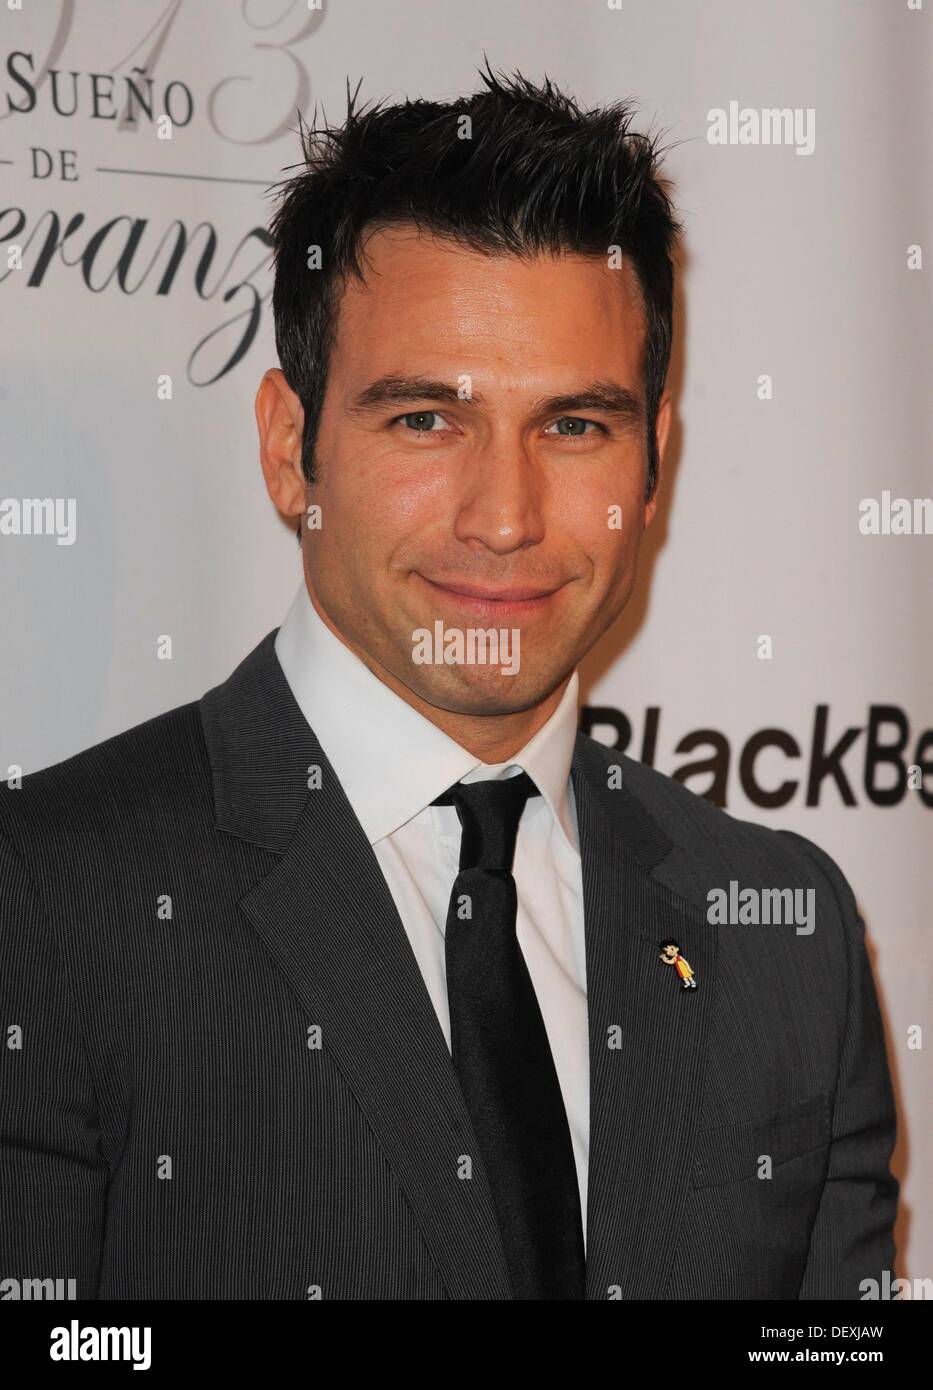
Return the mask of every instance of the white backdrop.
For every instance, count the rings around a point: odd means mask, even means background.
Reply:
[[[267,502],[259,470],[251,403],[262,371],[274,361],[266,188],[298,159],[295,108],[342,118],[347,78],[363,99],[454,96],[476,89],[484,52],[494,68],[550,76],[588,105],[631,96],[641,104],[640,128],[665,130],[678,214],[686,224],[673,377],[679,412],[656,522],[630,609],[582,670],[585,704],[611,711],[592,732],[608,741],[624,717],[639,757],[647,724],[656,728],[654,764],[667,773],[711,756],[709,743],[677,752],[692,731],[711,731],[729,756],[724,795],[731,813],[800,832],[827,848],[849,877],[866,918],[902,1118],[895,1168],[903,1182],[898,1274],[933,1277],[931,1049],[933,745],[915,749],[932,724],[931,534],[862,534],[860,501],[932,494],[929,396],[931,168],[931,4],[916,0],[619,0],[398,0],[354,0],[310,12],[304,0],[26,0],[0,0],[0,585],[0,767],[42,768],[175,705],[201,696],[282,618],[300,579],[298,545]],[[932,764],[925,783],[880,806],[869,792],[894,783],[892,764],[865,775],[871,707],[892,706],[909,728],[904,761]],[[710,111],[788,109],[798,114],[783,143],[712,143]],[[754,767],[763,788],[800,782],[779,809],[742,790],[738,761],[750,736],[769,728],[795,740],[801,755],[766,748]],[[16,534],[17,503],[26,498],[74,499],[74,534]],[[828,746],[856,730],[837,766],[807,793],[819,708]],[[153,110],[127,122],[128,77]],[[167,266],[180,225],[189,240],[173,276]],[[155,659],[159,635],[172,635],[173,660]],[[158,115],[173,117],[172,139],[159,139]],[[886,722],[877,739],[898,742],[898,725]],[[705,793],[712,777],[698,774],[687,784]]]

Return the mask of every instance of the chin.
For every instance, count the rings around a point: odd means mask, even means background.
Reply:
[[[426,702],[452,713],[475,716],[499,716],[517,713],[537,706],[552,687],[536,681],[532,686],[527,678],[504,676],[497,673],[489,673],[484,677],[470,681],[454,678],[421,681],[413,687]]]

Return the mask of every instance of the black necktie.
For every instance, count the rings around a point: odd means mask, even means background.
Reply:
[[[583,1299],[585,1286],[581,1208],[570,1131],[543,1019],[516,933],[517,896],[512,867],[519,821],[528,797],[540,792],[525,772],[505,779],[456,784],[431,804],[454,804],[462,827],[459,873],[454,883],[446,923],[445,950],[453,1064],[457,1072],[489,1178],[516,1299]]]

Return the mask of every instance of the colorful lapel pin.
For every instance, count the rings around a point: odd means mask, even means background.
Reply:
[[[698,988],[694,973],[686,959],[680,955],[679,944],[675,939],[668,939],[660,943],[660,958],[663,963],[674,966],[682,982],[681,988],[685,990]]]

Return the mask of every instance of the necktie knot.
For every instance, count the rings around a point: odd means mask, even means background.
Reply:
[[[483,780],[470,783],[458,782],[434,800],[431,805],[455,805],[462,829],[459,869],[478,868],[511,872],[520,818],[529,797],[540,794],[539,788],[525,771],[508,778]]]

